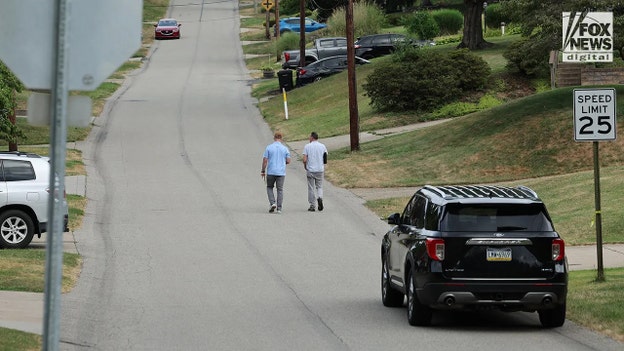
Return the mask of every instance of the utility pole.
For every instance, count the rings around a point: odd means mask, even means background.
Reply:
[[[305,66],[305,0],[300,0],[300,45],[299,62],[299,66],[301,67]]]
[[[279,40],[280,36],[280,32],[279,13],[279,0],[275,0],[275,34],[276,40]],[[276,53],[277,59],[278,62],[280,59],[280,54],[278,53]]]
[[[350,131],[350,147],[351,151],[360,151],[359,138],[359,118],[357,101],[355,63],[354,32],[353,9],[353,0],[349,0],[347,8],[345,12],[346,16],[347,57],[348,63],[348,77],[349,99]]]

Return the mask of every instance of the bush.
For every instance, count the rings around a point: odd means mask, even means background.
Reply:
[[[489,65],[479,56],[473,54],[467,49],[452,51],[449,55],[451,62],[451,66],[447,69],[453,69],[457,70],[456,75],[456,83],[462,91],[466,91],[483,89],[491,72]]]
[[[353,4],[354,37],[356,38],[365,35],[378,33],[386,24],[384,12],[376,5],[364,2],[358,2]],[[329,19],[327,20],[328,28],[327,28],[329,35],[342,37],[346,36],[346,11],[344,7],[335,10]]]
[[[441,9],[430,12],[432,16],[438,25],[440,31],[440,35],[451,35],[456,34],[462,30],[463,26],[463,15],[460,11],[456,10],[448,9]]]
[[[505,22],[506,24],[510,24],[511,19],[506,16],[502,10],[500,3],[495,3],[488,6],[485,11],[486,24],[488,28],[500,28],[501,22]]]
[[[276,51],[280,56],[283,51],[299,49],[299,45],[300,35],[294,32],[288,32],[281,34],[279,39],[276,43]]]
[[[408,110],[431,111],[448,103],[459,100],[466,93],[483,87],[490,73],[490,68],[484,60],[466,50],[455,51],[447,54],[432,50],[402,47],[393,54],[391,60],[382,63],[368,76],[363,88],[367,96],[371,99],[370,103],[377,111],[399,111]]]
[[[532,38],[524,38],[515,42],[514,42],[507,48],[503,54],[503,57],[509,61],[509,67],[518,69],[522,73],[528,76],[541,77],[548,76],[550,71],[549,64],[549,56],[550,49],[545,41],[530,39]]]
[[[437,23],[429,11],[418,11],[409,16],[406,17],[403,23],[409,33],[413,34],[419,37],[420,39],[431,40],[438,36],[440,32],[439,27]]]
[[[297,13],[298,15],[300,8],[300,0],[281,0],[279,2],[280,16],[282,16],[286,14],[292,14]]]

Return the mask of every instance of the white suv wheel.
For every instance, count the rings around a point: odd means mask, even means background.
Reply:
[[[24,248],[31,242],[34,234],[34,225],[32,220],[25,212],[18,210],[10,210],[0,215],[0,247],[5,248]]]

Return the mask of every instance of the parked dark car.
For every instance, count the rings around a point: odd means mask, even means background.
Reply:
[[[400,45],[404,43],[408,43],[416,47],[431,46],[435,45],[435,42],[428,40],[419,40],[413,39],[401,34],[389,33],[384,34],[379,34],[363,36],[357,39],[355,43],[355,54],[360,57],[367,59],[383,56],[391,53]]]
[[[348,64],[347,55],[338,55],[325,58],[312,63],[306,66],[297,68],[296,86],[302,86],[309,83],[316,82],[326,77],[343,71],[348,68]],[[370,63],[370,61],[364,59],[356,56],[354,62],[358,65]]]
[[[479,186],[425,186],[414,194],[407,204],[402,214],[396,213],[388,217],[388,223],[395,226],[383,237],[381,248],[382,273],[381,278],[382,302],[387,307],[400,307],[407,295],[407,318],[410,325],[429,325],[434,310],[466,310],[497,309],[508,312],[517,311],[538,312],[540,321],[546,328],[563,326],[565,320],[568,273],[564,242],[555,230],[544,204],[533,190],[527,187]]]
[[[155,29],[155,39],[180,39],[181,34],[180,29],[181,24],[175,19],[171,18],[164,18],[159,20],[157,24],[154,25]]]

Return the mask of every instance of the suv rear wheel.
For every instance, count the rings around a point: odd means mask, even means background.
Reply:
[[[430,324],[432,316],[432,311],[429,307],[424,305],[420,302],[416,293],[414,278],[410,270],[408,274],[407,305],[407,315],[409,324],[415,326],[425,326]]]
[[[538,311],[540,321],[543,327],[548,328],[560,327],[564,324],[566,315],[566,303],[557,306],[553,309],[541,310]]]
[[[34,226],[32,218],[24,212],[19,210],[10,210],[0,214],[0,248],[19,249],[27,247],[32,240],[34,235]]]
[[[384,306],[389,307],[401,307],[403,304],[404,296],[401,292],[396,290],[391,286],[389,276],[390,278],[389,271],[387,260],[384,257],[382,265],[381,285],[382,295],[382,301]]]

